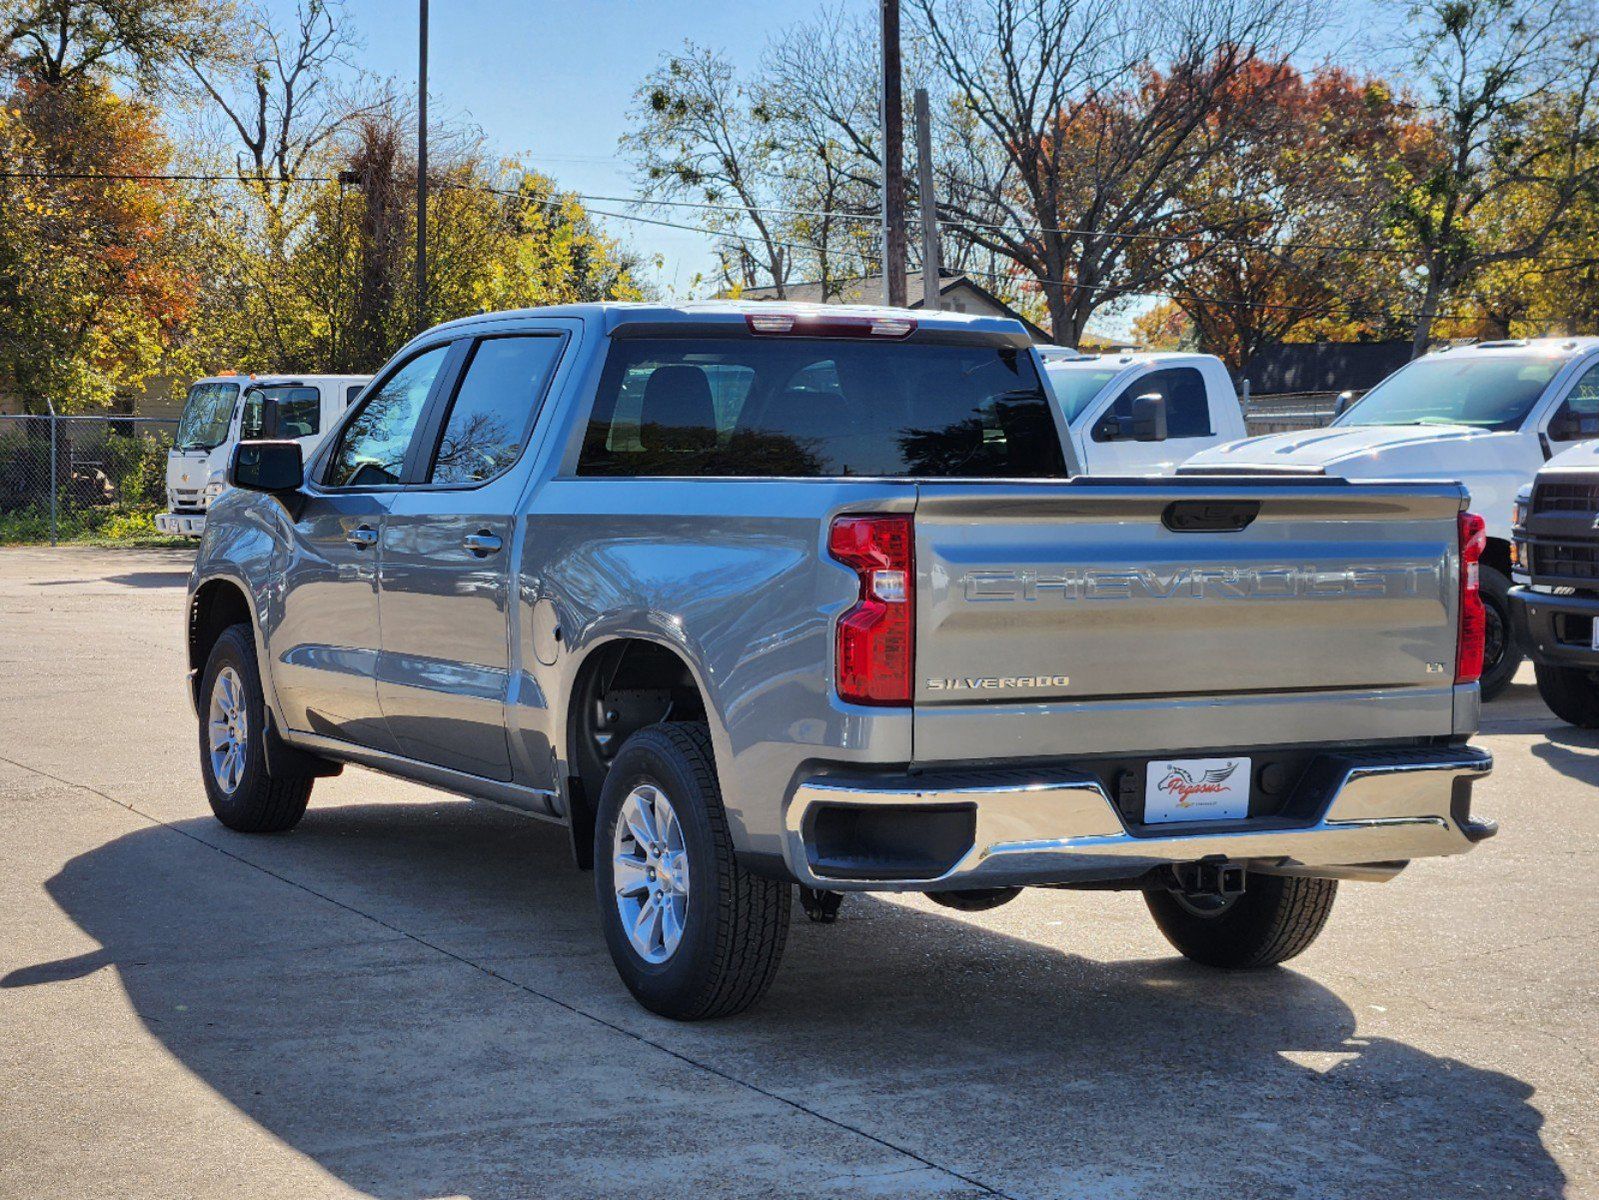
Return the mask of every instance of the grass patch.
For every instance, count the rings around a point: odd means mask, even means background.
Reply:
[[[197,544],[194,539],[166,535],[156,529],[154,518],[159,509],[143,505],[112,504],[61,511],[58,515],[58,540],[62,544],[116,547],[140,546],[155,547],[191,547]],[[49,544],[52,537],[49,508],[33,507],[0,514],[0,545],[30,545]]]

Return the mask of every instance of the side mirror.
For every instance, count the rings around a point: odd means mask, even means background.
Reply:
[[[1340,416],[1350,408],[1354,402],[1355,398],[1353,391],[1347,390],[1338,394],[1335,404],[1334,417]]]
[[[302,447],[296,441],[244,441],[235,446],[229,465],[227,482],[234,487],[281,496],[298,491],[303,486],[304,474]]]
[[[1161,394],[1147,394],[1134,398],[1131,407],[1131,433],[1133,440],[1144,442],[1157,442],[1168,440],[1167,401]]]

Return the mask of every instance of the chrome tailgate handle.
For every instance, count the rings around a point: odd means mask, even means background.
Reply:
[[[501,538],[485,530],[464,536],[462,543],[463,548],[480,557],[486,557],[499,551],[502,547],[503,543]]]
[[[349,544],[358,548],[367,548],[376,544],[379,536],[377,531],[368,525],[362,525],[347,532],[345,539]]]

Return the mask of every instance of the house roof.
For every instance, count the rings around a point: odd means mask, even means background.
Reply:
[[[740,299],[761,301],[784,300],[793,302],[858,304],[879,302],[882,289],[882,276],[872,275],[829,281],[826,290],[820,281],[808,281],[786,285],[781,298],[776,287],[744,288],[740,294]],[[1049,335],[994,294],[962,272],[940,271],[939,295],[962,289],[973,291],[1005,315],[1022,323],[1034,342],[1050,343]],[[920,270],[906,273],[906,308],[919,310],[924,304],[923,274]]]

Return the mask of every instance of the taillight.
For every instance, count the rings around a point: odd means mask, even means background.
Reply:
[[[1478,682],[1483,668],[1486,616],[1479,585],[1480,560],[1487,543],[1484,517],[1474,513],[1462,512],[1458,518],[1460,573],[1459,619],[1456,683]]]
[[[847,702],[876,705],[909,705],[912,700],[912,676],[914,656],[914,564],[912,519],[908,516],[844,516],[834,520],[829,533],[829,554],[856,571],[860,589],[858,602],[837,620],[835,673],[838,695]]]

